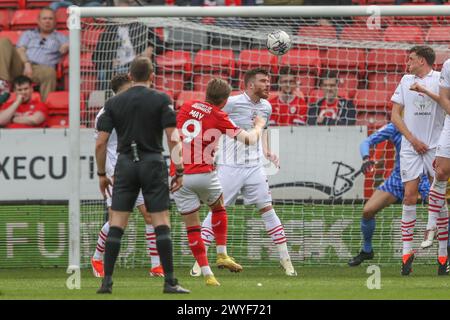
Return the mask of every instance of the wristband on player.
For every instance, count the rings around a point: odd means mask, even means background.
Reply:
[[[106,176],[106,172],[100,173],[102,172],[97,172],[97,175],[100,176]]]
[[[182,177],[184,174],[184,168],[180,168],[182,169],[176,169],[175,176],[178,177]]]

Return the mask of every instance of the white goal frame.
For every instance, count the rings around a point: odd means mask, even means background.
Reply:
[[[191,17],[234,17],[238,16],[247,17],[333,17],[366,16],[370,17],[385,16],[450,16],[450,5],[419,6],[421,5],[396,6],[270,6],[240,7],[182,7],[160,6],[138,7],[82,7],[72,6],[68,8],[69,17],[68,22],[70,42],[69,75],[69,139],[70,143],[68,163],[69,171],[69,188],[70,192],[69,203],[69,270],[77,270],[80,266],[80,127],[80,59],[81,23],[80,18],[91,17]]]

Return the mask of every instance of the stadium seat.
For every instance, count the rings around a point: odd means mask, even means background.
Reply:
[[[352,19],[355,26],[363,27],[367,29],[368,17],[366,16],[353,16]],[[395,17],[391,16],[381,16],[380,19],[380,26],[383,27],[390,26],[395,24]],[[377,22],[374,19],[372,23],[373,23]],[[378,27],[374,25],[374,27],[376,27],[377,28]]]
[[[203,91],[182,91],[179,95],[176,101],[175,109],[178,110],[186,101],[197,100],[204,100],[205,98],[205,92]]]
[[[234,54],[232,50],[225,50],[200,50],[196,55],[194,61],[194,72],[199,73],[208,73],[212,72],[217,73],[226,74],[233,77],[235,69],[235,63]]]
[[[418,44],[423,44],[424,40],[423,32],[421,28],[417,26],[389,26],[384,32],[383,37],[383,41],[392,42],[404,42]]]
[[[368,89],[380,90],[384,90],[389,91],[393,93],[398,85],[403,75],[402,73],[377,72],[372,72],[374,73],[369,73],[368,78]]]
[[[23,3],[22,1],[16,0],[0,0],[0,8],[9,8],[14,9],[21,8],[21,2]],[[22,3],[22,8],[24,8],[23,4]]]
[[[91,73],[92,74],[82,74],[81,77],[80,81],[81,81],[80,85],[80,89],[82,93],[88,94],[97,89],[97,79],[96,75]]]
[[[156,57],[157,73],[155,79],[155,88],[163,91],[168,90],[172,92],[176,97],[184,88],[185,82],[189,80],[192,74],[192,57],[190,52],[186,51],[170,51],[162,55]]]
[[[365,72],[365,59],[366,53],[364,49],[334,48],[328,48],[326,51],[320,52],[321,60],[321,64],[322,68],[333,69],[341,70],[349,72]]]
[[[443,50],[437,50],[435,51],[436,57],[435,63],[433,66],[434,69],[440,71],[445,61],[450,58],[449,51],[447,50],[441,51]]]
[[[320,26],[316,25],[312,26],[301,26],[298,32],[298,35],[304,37],[325,38],[332,39],[336,39],[337,35],[335,27],[331,26]]]
[[[385,125],[389,122],[389,117],[387,113],[381,112],[373,112],[357,111],[356,125],[364,125],[372,129],[377,129]]]
[[[67,29],[67,20],[68,16],[67,12],[67,8],[59,8],[56,12],[56,28],[59,29]]]
[[[241,50],[237,63],[237,66],[239,70],[243,71],[254,68],[261,67],[269,69],[272,68],[272,70],[275,74],[278,71],[276,70],[277,64],[277,57],[269,52],[268,50],[251,49]]]
[[[9,30],[10,12],[9,10],[0,10],[0,31],[3,30]]]
[[[13,45],[16,45],[22,33],[22,31],[1,31],[0,34],[0,38],[3,37],[5,37],[9,39]]]
[[[310,50],[292,49],[282,56],[280,63],[280,67],[289,67],[291,71],[299,74],[300,87],[301,91],[306,93],[316,88],[316,79],[317,79],[321,69],[321,62],[320,55],[318,50]]]
[[[363,40],[370,41],[381,41],[382,37],[382,33],[380,29],[368,29],[367,26],[345,26],[342,31],[340,38],[342,40],[348,40],[359,41]]]
[[[357,111],[372,111],[385,112],[389,112],[391,108],[391,104],[390,100],[392,96],[392,92],[388,91],[374,90],[369,89],[365,90],[357,90],[354,100]]]
[[[37,26],[37,22],[40,10],[38,9],[28,9],[24,10],[16,10],[12,18],[10,25],[12,30],[26,30],[34,28],[38,27]]]
[[[27,8],[42,8],[47,7],[55,0],[26,0],[26,4]]]
[[[68,128],[69,124],[69,119],[68,115],[51,115],[47,120],[47,126],[51,128]]]
[[[433,26],[431,27],[430,27],[426,35],[425,41],[428,43],[441,43],[446,44],[450,43],[450,26]]]
[[[367,67],[368,71],[390,71],[405,72],[406,68],[407,54],[409,53],[405,50],[383,49],[372,49],[367,56]]]
[[[102,28],[96,28],[98,27],[87,30],[82,28],[81,32],[81,43],[82,47],[81,50],[84,51],[91,51],[95,50],[98,40],[103,30]]]
[[[67,91],[58,91],[54,92],[50,92],[47,98],[46,102],[48,107],[49,115],[68,115],[69,111],[69,92]]]

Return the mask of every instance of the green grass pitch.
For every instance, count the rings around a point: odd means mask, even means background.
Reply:
[[[202,278],[193,278],[188,275],[188,267],[176,268],[176,274],[181,284],[193,292],[189,295],[162,295],[162,279],[148,277],[146,269],[117,269],[114,278],[113,295],[98,295],[94,292],[99,288],[100,280],[92,276],[89,269],[83,269],[81,273],[81,290],[70,290],[66,288],[66,280],[69,275],[62,269],[0,269],[0,299],[159,299],[195,299],[232,300],[255,299],[283,300],[294,299],[450,299],[450,277],[437,277],[437,267],[433,265],[415,265],[413,275],[406,277],[399,276],[400,266],[381,266],[381,289],[368,289],[366,283],[370,274],[366,273],[367,265],[354,268],[343,266],[297,267],[300,276],[294,278],[285,276],[279,268],[245,268],[242,274],[233,274],[225,270],[213,270],[222,285],[218,287],[206,287]]]

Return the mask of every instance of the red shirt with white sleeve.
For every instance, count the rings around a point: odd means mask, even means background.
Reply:
[[[225,134],[233,138],[242,130],[234,124],[232,120],[229,119],[228,114],[217,107],[206,102],[198,101],[188,101],[182,105],[177,115],[177,127],[180,133],[182,139],[184,171],[187,174],[209,173],[215,169],[214,162],[214,157],[220,137]]]

